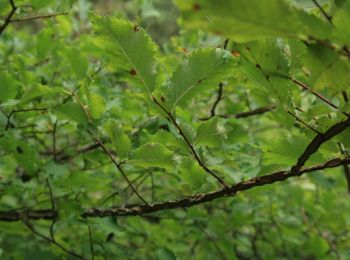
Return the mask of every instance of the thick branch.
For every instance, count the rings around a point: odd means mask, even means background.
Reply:
[[[2,33],[10,23],[12,17],[15,13],[17,9],[17,7],[15,5],[13,0],[9,0],[9,2],[11,6],[11,10],[8,15],[5,19],[4,23],[3,24],[0,28],[0,36]]]
[[[293,177],[316,171],[350,164],[350,157],[343,159],[338,158],[330,160],[324,163],[310,167],[294,172],[290,170],[281,171],[259,177],[257,177],[235,184],[228,188],[224,188],[220,190],[203,194],[199,194],[172,201],[168,201],[149,205],[143,205],[120,208],[111,208],[103,210],[97,209],[90,209],[85,211],[81,216],[85,218],[116,216],[135,216],[170,209],[189,207],[211,201],[223,197],[234,196],[238,192],[248,190],[255,187],[267,185],[286,180]],[[52,210],[33,210],[29,211],[8,211],[0,212],[0,221],[17,221],[24,218],[29,219],[51,219],[57,216],[57,212],[52,212]]]
[[[344,121],[340,122],[332,126],[324,133],[320,133],[314,137],[314,138],[309,144],[306,148],[303,153],[298,159],[297,163],[291,168],[292,172],[296,172],[300,170],[304,165],[307,161],[311,155],[318,151],[321,145],[335,136],[342,132],[348,127],[350,126],[350,117],[349,117]]]

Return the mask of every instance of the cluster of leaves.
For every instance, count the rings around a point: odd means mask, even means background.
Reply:
[[[0,0],[0,82],[0,221],[0,257],[7,259],[60,259],[64,257],[107,259],[121,258],[160,259],[192,258],[196,259],[301,258],[346,258],[350,257],[348,202],[346,185],[350,180],[349,160],[350,138],[349,100],[350,70],[350,0],[234,0],[175,0],[175,6],[160,0],[118,1],[97,1],[93,4],[85,0],[74,1],[36,0]],[[237,192],[287,179],[294,176],[316,171],[308,176],[243,192],[235,196]]]

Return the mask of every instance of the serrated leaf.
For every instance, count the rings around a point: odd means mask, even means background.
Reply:
[[[299,33],[303,31],[304,27],[294,10],[286,3],[280,0],[237,0],[233,1],[219,0],[215,1],[195,0],[177,0],[176,2],[182,12],[189,27],[193,27],[210,30],[224,35],[237,42],[245,42],[263,38],[283,36],[288,37],[294,37]]]
[[[339,43],[344,44],[349,44],[350,42],[350,15],[349,17],[350,9],[350,3],[348,0],[346,3],[341,6],[341,8],[337,9],[332,20],[332,21],[334,25],[333,38],[335,38]]]
[[[226,51],[218,49],[200,49],[192,54],[185,63],[180,65],[174,73],[171,79],[167,95],[168,99],[168,104],[173,112],[175,107],[183,105],[185,102],[196,94],[208,89],[214,88],[223,80],[230,76],[230,72],[233,64],[233,59],[230,54]]]
[[[307,138],[301,135],[296,135],[286,137],[285,139],[279,139],[275,141],[267,143],[263,146],[264,156],[264,162],[268,164],[272,164],[288,166],[295,164],[298,158],[303,152],[307,146],[308,142]],[[315,154],[309,159],[309,163],[320,163],[322,160],[322,156],[319,154]]]
[[[150,94],[153,90],[155,86],[154,57],[154,52],[155,46],[150,37],[146,34],[144,30],[129,22],[121,19],[111,17],[92,15],[91,19],[95,33],[97,45],[113,56],[113,63],[117,69],[129,75],[129,78],[134,79],[138,84],[142,86],[144,91]]]
[[[55,110],[65,117],[74,121],[81,124],[84,124],[88,122],[88,119],[85,113],[82,108],[78,104],[74,103],[66,103],[57,106],[53,109]]]
[[[173,153],[170,151],[163,145],[156,143],[149,143],[142,146],[133,152],[131,159],[129,162],[135,165],[143,167],[153,167],[172,168],[173,166]]]
[[[87,59],[83,54],[83,53],[76,48],[71,48],[66,51],[66,57],[71,66],[72,69],[78,78],[80,79],[85,77],[87,72],[88,67],[88,63]]]
[[[15,78],[13,77],[9,74],[5,72],[2,72],[0,75],[0,102],[3,102],[8,100],[9,99],[14,99],[16,96],[18,92],[19,88],[19,86]]]
[[[117,152],[118,157],[122,160],[126,159],[128,156],[129,151],[131,147],[131,142],[129,138],[125,133],[120,125],[117,124],[116,120],[109,120],[104,123],[104,129],[108,135],[108,136],[113,144],[114,148]]]
[[[180,176],[186,183],[192,187],[192,189],[197,190],[201,188],[201,187],[205,182],[207,176],[208,176],[202,168],[197,163],[190,159],[186,158],[185,158],[181,161],[180,168]]]
[[[204,145],[212,147],[218,146],[222,143],[226,130],[223,126],[218,124],[218,120],[219,119],[215,118],[213,119],[208,121],[201,124],[198,128],[198,133],[195,139],[195,145],[198,146],[204,146]]]
[[[106,105],[104,100],[103,97],[97,94],[90,94],[88,98],[89,103],[89,107],[90,113],[93,119],[99,119],[105,111],[105,107]]]

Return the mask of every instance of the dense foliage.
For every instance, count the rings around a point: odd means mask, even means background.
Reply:
[[[350,0],[183,0],[170,1],[154,0],[110,1],[66,0],[0,0],[0,175],[0,259],[325,259],[350,259],[349,231],[350,152]]]

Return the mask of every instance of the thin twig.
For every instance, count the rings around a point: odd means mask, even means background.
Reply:
[[[25,221],[24,224],[28,227],[31,232],[39,237],[40,237],[45,240],[55,245],[68,254],[78,258],[81,259],[86,259],[84,256],[80,255],[73,251],[66,248],[59,243],[55,241],[43,234],[39,232],[34,228],[32,224],[27,221]]]
[[[195,149],[181,128],[178,124],[176,120],[170,112],[165,109],[155,97],[153,97],[153,101],[160,107],[162,111],[166,113],[168,117],[167,119],[173,124],[186,143],[200,167],[201,167],[208,173],[216,179],[219,183],[225,187],[228,187],[224,181],[217,175],[204,164],[197,153]]]
[[[219,254],[221,255],[221,259],[228,259],[224,253],[223,253],[218,244],[216,241],[216,239],[211,236],[199,222],[195,220],[194,222],[202,233],[207,237],[209,241],[211,241],[214,246]]]
[[[338,109],[338,106],[334,104],[334,103],[329,100],[313,90],[308,86],[304,83],[303,83],[298,80],[294,79],[290,77],[288,77],[289,80],[303,88],[303,89],[308,91],[324,102],[330,106],[335,109]],[[349,116],[349,114],[345,112],[341,112],[346,116]]]
[[[294,118],[295,118],[296,121],[300,122],[300,123],[313,131],[318,134],[323,134],[315,128],[305,122],[296,115],[289,110],[285,111],[292,116]]]
[[[69,13],[67,12],[60,12],[62,13],[58,13],[42,15],[31,17],[24,17],[15,19],[11,19],[10,21],[11,23],[14,22],[22,22],[35,20],[40,19],[50,18],[63,15],[67,15]]]
[[[213,117],[215,116],[215,111],[217,106],[221,100],[222,99],[223,91],[223,83],[221,82],[220,81],[219,86],[217,93],[217,97],[211,109],[211,113],[210,111],[211,117]]]
[[[127,182],[130,187],[141,200],[147,205],[149,205],[147,201],[144,199],[133,185],[126,175],[123,169],[119,163],[115,160],[113,156],[108,150],[102,142],[101,140],[96,137],[90,132],[88,133],[93,137],[95,141],[99,146],[107,155],[113,163],[117,168],[123,177]]]
[[[221,82],[220,81],[219,86],[217,93],[217,97],[211,109],[210,113],[210,117],[214,117],[215,116],[215,112],[216,108],[222,99],[223,93],[223,83]],[[229,39],[226,39],[223,46],[223,48],[225,51],[228,45]]]
[[[0,28],[0,36],[6,28],[10,23],[12,17],[15,13],[17,9],[17,8],[13,0],[9,0],[9,2],[11,6],[11,10],[5,19],[3,24]]]
[[[323,8],[317,1],[318,0],[312,0],[313,2],[317,7],[323,15],[328,21],[331,25],[333,25],[332,22],[332,17],[329,15],[327,13]]]

